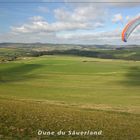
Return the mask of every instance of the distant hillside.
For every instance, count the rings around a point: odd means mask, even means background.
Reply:
[[[67,48],[65,49],[69,48],[73,49],[80,48],[86,48],[90,49],[95,48],[99,49],[97,48],[102,49],[110,49],[123,48],[121,49],[126,48],[139,48],[140,46],[140,45],[124,45],[126,46],[122,45],[106,45],[108,44],[104,45],[85,45],[77,44],[79,45],[71,44],[57,44],[41,43],[0,43],[0,48],[3,47],[32,47],[30,48],[35,47],[35,48],[38,47],[46,47],[61,48]]]
[[[131,60],[135,60],[140,61],[140,46],[136,45],[121,46],[107,45],[76,45],[58,44],[49,44],[35,43],[31,44],[15,43],[1,43],[0,46],[0,60],[3,61],[12,61],[18,58],[19,57],[27,57],[29,56],[36,57],[44,55],[69,55],[82,56],[99,58],[112,59],[118,59]]]

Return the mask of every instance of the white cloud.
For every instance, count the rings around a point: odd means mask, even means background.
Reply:
[[[70,11],[65,9],[59,8],[54,10],[54,16],[56,19],[56,21],[52,23],[50,23],[42,17],[41,16],[37,16],[31,17],[29,21],[26,23],[20,26],[12,26],[11,28],[12,32],[21,33],[28,33],[47,32],[56,32],[74,30],[79,30],[94,29],[99,28],[104,26],[105,18],[105,16],[103,16],[107,13],[100,8],[99,8],[91,6],[85,6],[83,7],[79,6]]]
[[[107,3],[103,5],[105,6],[109,6],[120,7],[135,7],[140,6],[140,0],[59,0],[59,1],[70,2],[72,3],[77,2],[78,3],[79,1],[79,5],[81,2],[82,5],[84,4],[85,6],[86,3],[89,4],[87,3],[92,4],[92,2],[95,6],[95,4],[94,2],[103,3]],[[58,2],[58,0],[55,0],[56,1]],[[82,4],[82,2],[83,2],[83,4]]]
[[[109,32],[93,32],[89,33],[83,32],[79,34],[80,33],[76,33],[72,32],[67,34],[67,33],[60,35],[58,35],[58,37],[63,38],[74,40],[78,40],[80,41],[85,40],[89,41],[89,40],[93,42],[96,40],[104,41],[103,40],[105,39],[106,40],[119,39],[121,35],[121,31],[117,29],[118,30],[114,30]]]
[[[71,40],[76,43],[87,44],[112,44],[116,45],[123,44],[125,45],[130,44],[140,44],[140,26],[139,28],[139,32],[138,30],[132,33],[132,34],[129,39],[127,43],[124,43],[121,39],[121,31],[122,33],[121,29],[118,29],[110,31],[107,32],[107,31],[102,32],[84,33],[85,32],[81,33],[74,33],[72,32],[67,34],[67,33],[59,35],[57,35],[57,38],[66,42],[70,42],[68,41]]]
[[[123,21],[123,17],[122,14],[118,13],[119,14],[115,14],[113,17],[112,22],[116,23],[121,22]]]
[[[0,42],[8,42],[6,41],[11,42],[26,43],[40,42],[44,43],[49,42],[47,43],[51,42],[49,43],[54,43],[56,42],[57,44],[58,39],[57,39],[55,34],[53,33],[45,33],[41,32],[43,33],[36,33],[38,34],[33,33],[23,34],[10,33],[4,34],[0,34]]]
[[[41,16],[34,16],[29,19],[32,21],[41,21],[45,19]]]
[[[75,9],[71,11],[68,11],[63,8],[64,9],[60,8],[62,9],[57,9],[54,11],[55,15],[55,17],[59,20],[63,21],[80,22],[86,22],[90,20],[97,22],[96,21],[100,22],[98,21],[102,21],[106,18],[104,18],[107,14],[106,10],[98,6],[88,5],[84,6],[86,5],[77,5]]]
[[[76,4],[73,4],[76,6],[68,7],[58,8],[53,11],[54,17],[53,22],[49,22],[48,20],[41,16],[35,16],[30,18],[24,23],[16,26],[11,26],[11,33],[3,34],[0,35],[0,42],[4,41],[19,42],[40,42],[61,43],[71,43],[92,44],[113,44],[122,43],[121,38],[121,29],[114,30],[101,32],[101,30],[96,28],[100,28],[105,26],[107,20],[107,23],[111,21],[108,20],[110,15],[106,7],[101,7],[105,5],[103,4],[102,6],[97,4],[97,5],[90,3],[86,4],[80,3]],[[131,15],[129,15],[125,17],[120,13],[118,11],[118,13],[114,15],[111,19],[113,23],[116,23],[124,21],[126,22],[132,18]],[[138,39],[140,36],[140,30],[136,30],[132,35],[129,43],[136,42],[140,43]],[[47,13],[50,10],[45,7],[39,7],[38,11],[43,12]],[[119,5],[123,6],[124,3],[110,3],[109,5],[113,6],[117,6]],[[107,28],[102,28],[107,31],[108,25]],[[101,0],[99,0],[100,3]],[[112,26],[110,29],[111,30]]]
[[[12,32],[19,33],[32,33],[47,32],[51,32],[66,31],[72,30],[87,29],[92,29],[96,28],[101,27],[104,25],[100,23],[95,23],[94,25],[90,23],[86,22],[67,22],[59,21],[52,23],[51,24],[46,21],[41,20],[39,21],[33,21],[22,25],[18,27],[11,27]]]
[[[44,32],[36,33],[31,33],[23,34],[25,33],[19,34],[14,33],[2,34],[0,36],[0,42],[6,42],[7,40],[10,42],[21,42],[25,43],[36,42],[40,42],[47,43],[45,42],[52,43],[70,43],[85,44],[125,44],[122,42],[121,39],[121,29],[116,29],[116,30],[100,32],[96,32],[92,31],[93,32],[83,31],[71,31],[67,32],[67,31],[59,33],[49,32]],[[135,30],[130,37],[127,43],[124,43],[127,44],[140,44],[140,26],[139,29]]]

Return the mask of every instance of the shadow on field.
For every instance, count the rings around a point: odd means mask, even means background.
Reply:
[[[134,66],[132,68],[131,66],[125,76],[127,78],[125,80],[120,83],[122,83],[126,85],[133,86],[140,86],[140,67]]]
[[[24,64],[16,66],[15,66],[4,69],[0,69],[0,83],[14,82],[24,80],[35,78],[37,77],[36,75],[32,73],[32,71],[38,69],[42,67],[44,65],[34,64]]]

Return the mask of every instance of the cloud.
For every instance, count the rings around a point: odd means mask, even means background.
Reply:
[[[121,22],[123,21],[123,17],[122,14],[118,13],[119,14],[115,14],[113,17],[112,22],[116,23]]]
[[[96,6],[98,7],[89,5],[87,6],[82,6],[84,5],[80,6],[82,5],[78,6],[72,11],[68,11],[64,9],[60,8],[62,9],[57,9],[54,11],[55,15],[55,16],[58,20],[65,21],[81,22],[85,22],[89,20],[99,21],[103,21],[104,20],[104,16],[107,15],[106,11],[98,6]]]
[[[114,29],[116,30],[106,31],[102,31],[98,32],[92,31],[93,32],[83,31],[68,31],[70,32],[65,31],[60,33],[48,32],[32,33],[22,34],[10,33],[3,35],[2,33],[0,36],[0,42],[7,41],[7,40],[10,42],[17,42],[30,43],[34,42],[51,43],[63,43],[74,44],[72,43],[79,44],[115,44],[117,45],[122,44],[126,45],[121,40],[121,29]],[[138,29],[133,32],[128,41],[127,44],[140,44],[140,26]]]
[[[81,3],[82,5],[82,2],[85,6],[86,2],[88,5],[88,3],[90,4],[94,3],[92,4],[99,3],[97,4],[102,3],[105,5],[103,6],[107,6],[120,7],[118,8],[123,7],[136,7],[140,6],[140,0],[59,0],[59,1],[63,2],[61,1],[68,3],[76,3],[74,4],[79,3],[80,4]],[[57,1],[58,3],[58,0]]]
[[[88,29],[92,29],[100,27],[104,26],[103,25],[102,23],[96,23],[94,24],[86,22],[69,22],[59,21],[52,23],[48,23],[47,21],[43,20],[34,20],[32,21],[31,21],[18,27],[12,26],[11,28],[12,32],[17,33],[31,33],[48,32],[57,32],[61,31],[78,30],[82,29],[84,30]]]
[[[80,33],[74,33],[72,32],[67,34],[67,33],[60,35],[56,36],[62,39],[74,40],[78,40],[80,42],[86,41],[94,43],[96,42],[97,43],[101,43],[105,41],[111,42],[117,39],[120,39],[121,35],[121,30],[117,30],[119,29],[108,32],[93,32],[89,33],[87,32],[83,32],[79,34]]]
[[[99,32],[87,33],[83,33],[85,32],[78,34],[80,33],[67,33],[59,35],[57,35],[57,39],[58,38],[64,42],[69,42],[69,40],[73,40],[71,41],[78,44],[101,44],[99,45],[108,44],[119,45],[124,44],[122,45],[135,44],[140,44],[140,26],[139,29],[135,30],[130,37],[127,43],[124,43],[121,39],[121,31],[122,33],[121,29],[117,29],[110,31]]]
[[[58,32],[62,31],[79,30],[84,30],[100,28],[104,26],[106,11],[104,11],[100,8],[95,7],[91,6],[85,6],[83,7],[80,6],[76,7],[70,11],[70,10],[62,8],[58,8],[54,10],[54,16],[56,20],[54,22],[50,23],[45,19],[41,16],[37,16],[31,17],[29,21],[20,26],[12,26],[11,28],[12,32],[19,33],[29,33],[48,32]]]
[[[41,21],[45,19],[41,16],[34,16],[29,19],[32,21]]]
[[[53,33],[43,33],[43,32],[35,34],[34,33],[22,34],[18,34],[11,32],[10,33],[0,34],[0,42],[11,42],[26,43],[40,42],[45,43],[54,43],[56,42],[57,44],[58,40],[59,39],[57,39],[55,34]]]
[[[106,4],[84,3],[80,3],[72,4],[74,3],[66,5],[64,3],[63,7],[57,6],[57,8],[53,9],[51,15],[46,17],[51,18],[49,19],[40,15],[46,13],[46,12],[50,12],[48,8],[42,6],[38,8],[39,12],[39,16],[33,16],[26,20],[26,22],[11,26],[11,30],[9,33],[1,34],[0,35],[0,42],[7,41],[7,40],[13,42],[42,42],[47,43],[45,42],[52,43],[67,43],[90,44],[119,44],[123,43],[121,40],[121,30],[123,29],[119,29],[119,28],[123,26],[119,24],[119,26],[115,31],[115,27],[113,23],[125,22],[132,19],[132,15],[130,15],[124,16],[120,11],[115,14],[113,10],[111,12],[112,8],[106,6],[115,6],[120,10],[118,5],[124,6],[122,5],[125,3],[112,3]],[[140,36],[140,30],[136,30],[132,35],[130,39],[130,43],[136,43],[134,42],[140,43],[138,39]],[[110,12],[114,14],[112,18]],[[111,22],[109,19],[111,18]],[[101,0],[97,1],[100,2]]]

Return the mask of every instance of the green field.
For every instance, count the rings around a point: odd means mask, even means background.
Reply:
[[[45,56],[34,58],[25,57],[20,60],[4,63],[0,63],[0,139],[30,139],[35,140],[41,138],[37,134],[38,129],[48,130],[57,132],[61,129],[65,131],[72,130],[82,131],[91,130],[102,130],[103,134],[99,136],[41,136],[47,139],[52,139],[57,140],[61,139],[72,140],[95,140],[140,140],[140,120],[139,116],[140,112],[140,61],[130,61],[106,59],[99,59],[83,57],[65,56],[57,56],[53,55],[51,56]]]

